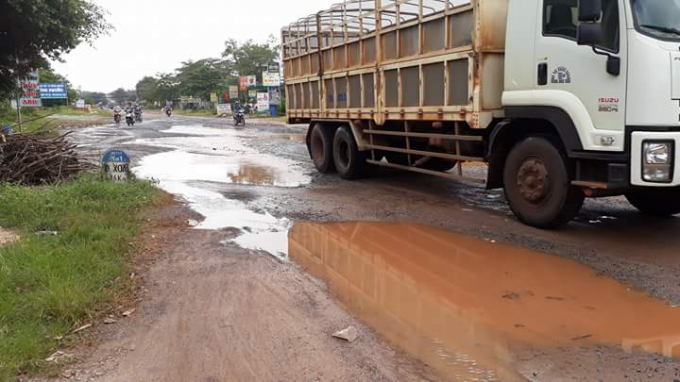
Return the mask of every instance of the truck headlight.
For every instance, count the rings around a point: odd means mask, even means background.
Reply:
[[[643,179],[648,182],[661,183],[668,183],[673,181],[673,175],[674,147],[673,142],[667,141],[647,141],[643,143]]]

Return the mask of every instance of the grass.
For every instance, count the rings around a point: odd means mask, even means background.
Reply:
[[[136,181],[117,183],[104,181],[94,176],[84,176],[77,180],[53,186],[29,187],[14,185],[0,185],[0,226],[13,229],[22,236],[19,241],[0,249],[0,381],[11,380],[18,374],[39,372],[47,366],[44,360],[60,343],[60,339],[116,298],[125,289],[131,265],[130,248],[142,222],[141,212],[158,198],[158,191],[148,182]],[[55,236],[36,235],[41,231],[55,231],[60,233]]]
[[[51,114],[55,114],[65,116],[90,116],[111,117],[112,113],[105,110],[98,110],[92,113],[87,111],[63,106],[58,107],[42,108],[22,108],[23,129],[24,132],[32,132],[45,127],[54,127],[54,121],[49,119],[41,118]],[[6,124],[14,125],[18,124],[18,119],[17,112],[6,105],[0,107],[0,127]],[[15,125],[14,130],[19,132],[19,127]]]

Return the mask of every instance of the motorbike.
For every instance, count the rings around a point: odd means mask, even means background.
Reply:
[[[241,123],[244,127],[246,124],[244,110],[242,109],[235,111],[233,117],[234,121],[234,125],[237,126]]]
[[[127,126],[134,126],[135,122],[135,120],[134,113],[131,111],[127,111],[126,114],[126,122]]]
[[[114,123],[115,121],[116,125],[119,125],[121,122],[122,117],[120,112],[114,112]]]
[[[135,113],[135,121],[140,123],[143,122],[142,114],[142,110],[140,109],[136,109],[134,115]]]
[[[166,109],[166,113],[167,117],[171,117],[172,113],[172,110],[170,109]]]

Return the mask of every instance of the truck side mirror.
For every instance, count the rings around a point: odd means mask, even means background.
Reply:
[[[577,31],[577,44],[580,45],[594,46],[599,43],[602,39],[603,35],[601,24],[595,23],[579,23]]]
[[[602,10],[602,4],[601,0],[578,0],[578,20],[581,22],[595,22],[599,20],[601,16]]]

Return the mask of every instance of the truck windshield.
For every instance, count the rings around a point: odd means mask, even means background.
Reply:
[[[665,40],[676,40],[680,41],[680,0],[631,0],[633,11],[635,18],[636,28],[642,33]]]

